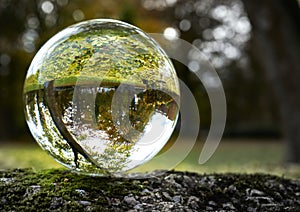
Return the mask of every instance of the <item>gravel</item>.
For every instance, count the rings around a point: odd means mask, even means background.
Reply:
[[[99,177],[92,177],[75,174],[65,170],[52,170],[34,171],[30,169],[18,169],[14,170],[4,170],[0,171],[0,211],[104,211],[182,211],[276,211],[300,211],[300,181],[270,175],[260,174],[214,174],[200,175],[195,173],[170,171],[161,176],[144,179],[134,179]]]

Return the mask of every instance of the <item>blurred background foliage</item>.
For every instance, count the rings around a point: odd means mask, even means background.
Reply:
[[[253,51],[253,37],[257,36],[256,30],[252,17],[247,15],[246,11],[251,11],[251,3],[246,0],[242,1],[238,0],[150,0],[56,0],[0,0],[0,130],[0,141],[23,140],[30,140],[30,134],[26,126],[23,113],[22,88],[26,72],[34,55],[46,41],[60,30],[79,21],[96,18],[110,18],[122,20],[135,25],[147,32],[162,33],[171,39],[179,37],[191,43],[200,49],[216,69],[222,81],[226,94],[228,109],[227,125],[225,131],[226,136],[279,138],[284,130],[283,124],[280,118],[280,105],[275,97],[276,94],[263,67],[256,58],[257,50]],[[179,76],[190,88],[197,100],[200,112],[202,133],[205,135],[210,125],[210,107],[208,98],[203,86],[189,69],[196,70],[202,67],[193,61],[193,54],[188,67],[174,61],[175,66]],[[267,7],[269,0],[264,0],[262,6],[267,14],[272,7]],[[291,7],[296,6],[295,12],[299,11],[298,1],[292,1]],[[267,18],[261,15],[261,24],[267,24]],[[278,5],[285,4],[283,0],[276,0]],[[295,16],[295,23],[299,22],[299,17]]]
[[[27,0],[2,0],[0,4],[0,56],[1,60],[0,74],[1,86],[0,97],[1,101],[0,118],[0,139],[8,139],[24,135],[26,127],[23,114],[22,91],[23,81],[28,67],[34,55],[44,42],[60,30],[69,25],[83,20],[95,18],[112,18],[122,20],[138,26],[146,32],[169,33],[190,42],[201,50],[217,70],[220,76],[224,86],[228,103],[228,118],[226,134],[243,133],[248,135],[252,133],[259,134],[278,135],[278,121],[272,95],[266,84],[262,71],[253,67],[247,48],[251,34],[251,26],[248,18],[240,1],[173,1],[148,0],[140,1],[122,1],[118,0],[110,1],[99,0],[95,1],[87,0],[83,1],[77,0],[70,1],[66,0],[49,1]],[[185,66],[175,62],[179,77],[187,83],[198,100],[201,118],[201,125],[203,129],[208,129],[210,122],[210,106],[203,86]],[[190,68],[199,68],[197,64],[190,62]]]

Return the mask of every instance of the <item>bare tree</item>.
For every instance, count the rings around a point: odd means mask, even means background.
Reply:
[[[286,162],[300,163],[300,14],[299,5],[297,0],[243,0],[247,12],[251,22],[253,30],[252,53],[254,57],[264,70],[272,88],[278,103],[283,127],[283,131],[286,141]]]

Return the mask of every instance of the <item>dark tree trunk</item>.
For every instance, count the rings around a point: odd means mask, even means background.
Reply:
[[[286,162],[300,163],[300,12],[297,0],[243,0],[247,12],[253,28],[252,52],[259,63],[264,70],[272,88],[278,103],[282,122],[282,127],[286,142]]]

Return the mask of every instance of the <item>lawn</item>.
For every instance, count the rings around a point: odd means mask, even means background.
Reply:
[[[207,163],[200,165],[197,163],[201,149],[201,144],[196,145],[187,157],[174,169],[182,171],[188,171],[202,173],[223,173],[228,172],[251,173],[268,173],[286,177],[300,179],[300,166],[292,165],[285,165],[283,162],[283,151],[284,147],[282,141],[274,140],[270,141],[260,140],[250,140],[240,139],[228,140],[224,139],[219,146],[217,150]],[[17,168],[23,168],[30,167],[36,169],[59,168],[63,167],[54,160],[38,147],[38,145],[33,142],[30,144],[10,144],[6,143],[0,145],[0,169]],[[178,155],[184,150],[184,147],[178,149]],[[170,157],[170,160],[176,159],[177,155],[174,155],[174,158]],[[143,166],[139,170],[143,171]],[[157,167],[153,167],[155,170]]]

